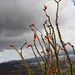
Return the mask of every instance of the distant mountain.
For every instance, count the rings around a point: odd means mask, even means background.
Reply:
[[[11,61],[0,63],[0,66],[10,66],[16,64],[23,64],[22,60],[15,60]],[[36,58],[29,58],[31,59],[26,59],[26,61],[28,64],[32,63],[37,62]],[[74,53],[72,51],[68,51],[68,54],[72,56],[69,57],[74,58]],[[63,57],[62,54],[63,56],[62,52],[59,54],[60,58]],[[41,61],[43,60],[39,57],[38,56],[39,61]],[[62,59],[61,58],[61,60],[62,60]]]
[[[69,56],[70,55],[73,54],[74,56],[74,52],[72,51],[68,51]],[[63,55],[61,51],[59,55],[60,56],[62,56]]]
[[[17,60],[15,61],[16,60],[12,61],[6,62],[0,64],[0,75],[29,75],[27,70],[23,65],[22,60]],[[26,61],[28,64],[30,68],[30,69],[34,71],[36,75],[43,75],[40,73],[42,73],[40,68],[38,64],[36,63],[36,59],[34,58],[30,59],[27,59]],[[40,59],[40,58],[39,57],[39,59]]]
[[[15,64],[20,65],[18,64],[23,64],[22,60],[14,60],[12,61],[11,61],[0,63],[0,67],[5,66],[11,66]],[[26,59],[26,61],[28,64],[37,62],[36,58],[29,58],[31,59]],[[42,61],[40,57],[38,57],[39,61]]]
[[[15,61],[3,62],[5,63],[0,63],[0,75],[28,75],[28,71],[27,70],[23,65],[23,64],[22,60],[13,60]],[[31,59],[26,59],[26,61],[28,64],[31,70],[33,70],[35,73],[35,75],[42,75],[41,72],[41,70],[38,64],[36,59],[34,58],[29,58]],[[61,68],[64,69],[65,68],[64,61],[63,63],[64,59],[62,55],[64,54],[60,53],[59,56]],[[68,52],[72,61],[75,62],[75,57],[73,53],[74,52],[69,52],[71,51]],[[41,64],[42,62],[42,61],[40,57],[37,58],[40,60]],[[74,71],[75,69],[75,63],[73,63],[74,67]]]

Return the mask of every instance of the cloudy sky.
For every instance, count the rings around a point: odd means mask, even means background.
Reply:
[[[34,23],[39,30],[43,31],[43,27],[42,25],[44,22],[46,18],[44,13],[42,9],[43,9],[44,5],[44,4],[48,7],[47,12],[50,17],[51,15],[51,20],[53,25],[55,26],[55,18],[56,8],[56,4],[53,0],[47,1],[49,0],[0,0],[0,62],[8,61],[12,60],[16,60],[20,59],[20,57],[14,49],[9,47],[10,43],[11,44],[15,45],[18,50],[21,47],[25,41],[25,39],[29,42],[27,43],[32,43],[33,36],[32,36],[33,34],[30,29],[29,27],[29,23],[30,24]],[[59,10],[59,25],[62,36],[65,42],[66,42],[70,41],[75,47],[75,6],[74,6],[72,1],[70,0],[61,0]],[[24,57],[25,58],[27,58],[25,59],[35,56],[32,53],[31,49],[29,48],[24,48],[24,53],[23,51]]]

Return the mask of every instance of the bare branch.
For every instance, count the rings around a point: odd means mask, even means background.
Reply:
[[[20,47],[21,51],[21,55],[22,54],[22,50],[23,48],[27,43],[26,39],[25,42],[21,48]]]
[[[57,3],[58,3],[62,0],[56,1],[58,0],[53,0]]]

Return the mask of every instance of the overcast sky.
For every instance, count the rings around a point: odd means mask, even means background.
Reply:
[[[29,26],[29,24],[33,24],[32,23],[36,25],[36,26],[39,30],[43,31],[43,25],[42,25],[44,22],[46,18],[44,13],[42,9],[43,9],[44,5],[44,4],[48,7],[47,12],[50,17],[51,15],[51,20],[53,25],[55,26],[55,19],[56,7],[56,3],[52,0],[49,1],[45,0],[0,0],[0,62],[12,60],[16,60],[20,59],[20,57],[16,52],[14,49],[9,47],[9,44],[13,44],[18,48],[20,48],[23,44],[25,39],[29,42],[27,43],[32,43],[32,38],[33,38],[32,34],[33,34],[30,29]],[[72,1],[70,0],[61,0],[59,10],[59,25],[62,36],[64,41],[66,42],[70,41],[75,47],[75,6],[74,6]],[[33,57],[33,56],[32,52],[30,48],[26,48],[28,49],[24,49],[24,57],[27,58]]]

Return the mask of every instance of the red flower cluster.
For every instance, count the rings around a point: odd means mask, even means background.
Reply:
[[[36,25],[32,24],[28,26],[30,26],[31,27]]]
[[[63,42],[66,47],[66,42],[65,44],[63,40]]]
[[[46,48],[46,51],[49,52],[49,50],[50,49]]]
[[[63,50],[63,48],[59,48],[62,50]]]
[[[37,37],[37,35],[35,33],[34,36],[35,40]]]
[[[26,47],[29,47],[33,45],[30,44]]]
[[[41,53],[44,53],[44,51],[41,51]]]
[[[53,25],[47,25],[47,27],[51,27]]]
[[[9,45],[10,47],[14,47],[14,45]]]
[[[63,44],[66,46],[66,43]]]
[[[49,37],[45,36],[46,39],[49,39]]]
[[[44,7],[45,11],[47,8],[47,6],[45,4]]]
[[[53,70],[50,70],[50,72],[53,72]]]
[[[27,67],[27,65],[24,65],[24,67]]]
[[[49,62],[51,61],[47,59],[47,62]]]

